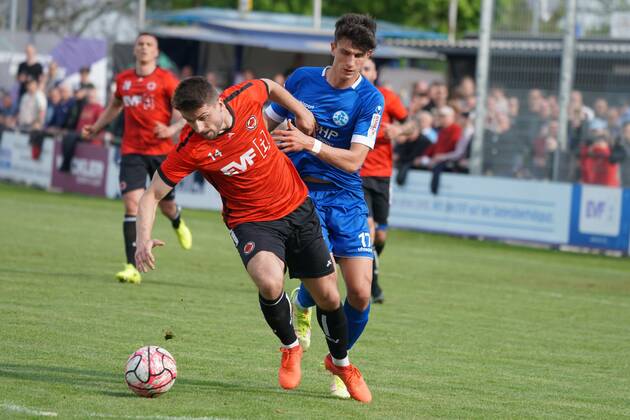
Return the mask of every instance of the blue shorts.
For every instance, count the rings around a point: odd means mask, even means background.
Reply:
[[[357,193],[341,189],[333,184],[307,183],[309,194],[316,207],[321,223],[323,236],[330,250],[335,257],[362,257],[373,258],[372,242],[367,221],[368,211],[362,192]]]

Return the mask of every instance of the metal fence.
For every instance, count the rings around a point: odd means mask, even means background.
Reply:
[[[484,0],[482,14],[493,8],[489,26],[481,28],[478,49],[477,104],[484,104],[483,111],[478,107],[477,135],[473,147],[472,171],[487,175],[545,180],[576,181],[612,185],[615,175],[622,185],[630,186],[630,126],[624,127],[630,120],[630,36],[630,0]],[[484,46],[488,58],[484,61]]]

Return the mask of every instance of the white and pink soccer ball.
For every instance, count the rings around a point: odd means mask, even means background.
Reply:
[[[157,346],[144,346],[132,354],[127,361],[125,371],[125,379],[128,386],[132,391],[138,395],[150,398],[157,397],[167,392],[173,385],[177,376],[176,362],[172,355],[166,350]]]

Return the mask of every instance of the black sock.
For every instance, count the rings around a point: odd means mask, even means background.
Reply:
[[[379,297],[382,293],[382,289],[380,287],[378,282],[379,272],[379,260],[378,256],[379,254],[378,250],[375,245],[374,249],[374,253],[372,272],[371,297],[375,298]],[[382,246],[380,249],[382,250]]]
[[[336,359],[343,359],[347,356],[348,338],[347,320],[342,305],[340,305],[335,311],[325,311],[317,307],[316,311],[318,322],[325,335],[330,354]]]
[[[123,225],[123,231],[127,263],[135,266],[136,236],[136,216],[129,215],[125,215]]]
[[[178,206],[177,208],[177,212],[174,218],[172,219],[171,220],[172,226],[174,229],[178,229],[180,225],[181,219],[181,207]]]
[[[294,343],[297,339],[291,320],[291,307],[289,299],[286,293],[284,292],[276,299],[271,301],[266,299],[259,294],[259,303],[265,319],[268,324],[276,336],[279,338],[283,345],[289,345]]]

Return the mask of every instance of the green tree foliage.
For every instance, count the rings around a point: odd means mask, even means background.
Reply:
[[[444,32],[448,32],[448,18],[449,0],[322,0],[322,14],[326,16],[338,16],[348,12],[367,13],[378,19],[409,26],[414,28]],[[253,0],[253,9],[259,11],[267,11],[311,15],[312,11],[312,0]],[[156,9],[175,9],[207,6],[212,7],[219,7],[238,8],[238,0],[215,0],[211,1],[189,0],[148,0],[148,7]],[[463,33],[477,30],[479,18],[480,0],[458,0],[458,32]]]

